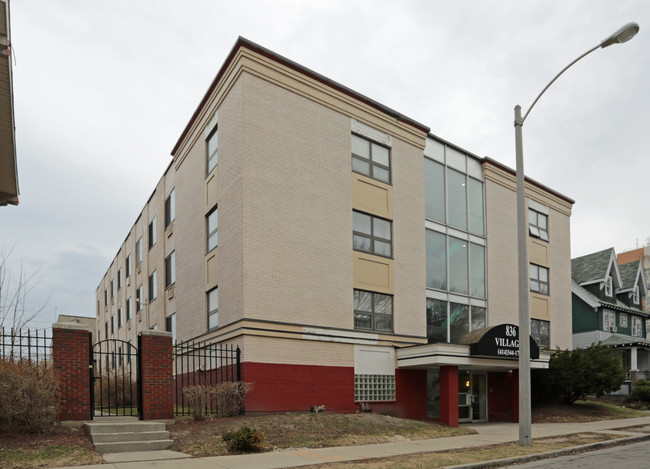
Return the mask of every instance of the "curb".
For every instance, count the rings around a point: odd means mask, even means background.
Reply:
[[[443,469],[476,469],[492,467],[498,467],[552,458],[601,449],[617,446],[623,446],[627,444],[650,440],[650,434],[643,434],[641,435],[609,440],[600,442],[566,448],[547,452],[494,460],[451,466],[447,466]]]

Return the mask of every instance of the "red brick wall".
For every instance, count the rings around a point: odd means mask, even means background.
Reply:
[[[451,427],[458,427],[458,370],[458,366],[440,366],[440,422]]]
[[[617,254],[617,262],[619,265],[628,263],[633,261],[640,260],[644,260],[644,248],[637,249]]]
[[[140,369],[142,392],[142,420],[161,419],[174,419],[174,414],[173,400],[174,386],[172,368],[173,361],[172,338],[170,333],[163,333],[152,331],[144,331],[139,337]]]
[[[512,392],[514,386],[518,386],[518,380],[513,379],[513,373],[503,372],[488,372],[488,420],[492,422],[513,422],[513,397]]]
[[[61,394],[56,419],[58,421],[75,421],[91,419],[91,391],[89,369],[91,337],[89,330],[82,330],[59,328],[54,325],[52,339],[53,366],[59,377]]]

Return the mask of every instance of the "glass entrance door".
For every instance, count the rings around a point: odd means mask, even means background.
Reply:
[[[459,377],[458,389],[459,395],[459,422],[466,422],[487,421],[487,376],[485,372],[472,372],[468,370],[459,370],[458,379]]]

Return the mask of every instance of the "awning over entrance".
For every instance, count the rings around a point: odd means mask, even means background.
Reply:
[[[396,349],[397,368],[426,368],[444,366],[459,366],[465,368],[473,368],[487,370],[518,369],[518,327],[511,324],[502,324],[494,326],[475,330],[463,336],[460,344],[437,343],[400,348]],[[533,338],[529,336],[531,352],[531,369],[547,369],[550,358],[550,352],[540,352],[537,343]]]

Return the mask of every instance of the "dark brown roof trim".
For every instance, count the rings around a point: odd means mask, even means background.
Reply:
[[[544,185],[528,177],[524,177],[526,182],[552,194],[565,201],[573,205],[575,202],[574,200]],[[498,167],[503,170],[515,176],[516,176],[516,171],[509,167],[487,156],[482,158],[482,162]]]
[[[171,152],[174,156],[178,150],[181,143],[187,135],[191,127],[197,118],[199,113],[223,76],[228,67],[234,58],[239,48],[246,48],[320,82],[368,105],[376,109],[425,133],[429,132],[429,127],[403,115],[369,98],[303,66],[240,36],[214,79]]]

